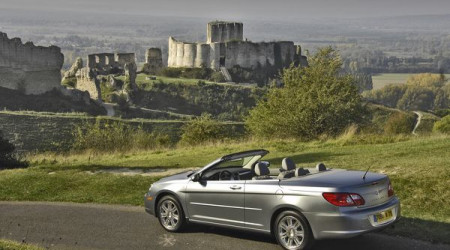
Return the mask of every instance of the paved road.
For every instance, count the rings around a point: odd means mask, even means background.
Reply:
[[[0,202],[0,237],[39,245],[52,249],[170,249],[222,249],[245,250],[256,249],[260,250],[271,249],[280,249],[270,237],[263,235],[197,225],[192,227],[183,233],[168,233],[162,229],[155,218],[145,213],[142,207],[58,203],[13,202]],[[450,249],[449,245],[434,245],[430,243],[403,238],[386,236],[382,234],[368,234],[363,236],[348,240],[333,240],[317,242],[314,249],[322,250],[333,249],[362,249],[367,250],[378,249]]]

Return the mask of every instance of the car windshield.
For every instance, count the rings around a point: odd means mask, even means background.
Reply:
[[[214,166],[213,169],[226,168],[234,167],[249,168],[251,167],[251,164],[262,157],[261,155],[256,155],[254,156],[249,156],[235,159],[223,161]]]

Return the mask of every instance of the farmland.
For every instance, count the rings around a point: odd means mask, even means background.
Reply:
[[[373,89],[380,89],[389,84],[401,84],[406,83],[407,79],[411,76],[417,74],[397,73],[388,73],[384,74],[377,74],[373,76],[372,75],[373,85]],[[446,78],[448,79],[450,78],[450,74],[445,74]]]

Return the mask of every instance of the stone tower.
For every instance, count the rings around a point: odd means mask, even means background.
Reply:
[[[163,66],[162,55],[161,49],[157,48],[151,48],[146,51],[146,57],[145,55],[146,62],[143,67],[142,71],[148,74],[155,74],[162,69]]]
[[[214,21],[207,24],[207,43],[214,43],[218,42],[220,43],[229,41],[233,40],[242,41],[243,39],[243,23],[237,22]]]

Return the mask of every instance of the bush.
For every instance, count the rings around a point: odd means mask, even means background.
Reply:
[[[225,82],[225,79],[222,73],[218,71],[217,72],[213,72],[211,75],[211,76],[210,80],[216,82]]]
[[[448,134],[450,134],[450,115],[448,115],[444,117],[439,121],[434,124],[433,130],[434,132],[438,132]]]
[[[246,125],[254,135],[269,138],[277,137],[281,138],[290,137],[305,139],[314,139],[324,134],[333,136],[338,134],[350,124],[359,122],[363,112],[360,95],[352,77],[348,75],[341,75],[340,72],[342,63],[337,52],[330,47],[318,50],[317,54],[308,59],[309,67],[297,67],[293,66],[283,71],[282,79],[284,84],[282,88],[272,87],[264,100],[260,101],[254,109],[250,111],[250,115],[246,120]]]
[[[415,123],[415,118],[413,115],[409,115],[404,113],[395,113],[391,115],[386,123],[384,128],[384,132],[389,135],[400,134],[409,134],[413,131]]]
[[[209,142],[222,139],[224,138],[224,133],[223,129],[221,125],[218,121],[212,119],[212,115],[204,113],[200,116],[190,121],[184,126],[182,128],[183,133],[181,139],[180,143],[190,145],[197,145],[202,143]]]
[[[0,130],[0,169],[14,168],[17,167],[25,167],[27,164],[25,162],[21,162],[15,158],[14,154],[15,148],[15,146],[7,140],[8,139],[3,138],[3,134]]]
[[[75,77],[70,77],[72,78],[65,78],[62,82],[61,84],[64,86],[74,88],[76,87],[77,81]]]
[[[168,135],[164,135],[146,132],[140,127],[138,128],[134,128],[121,122],[109,121],[102,121],[101,119],[97,119],[95,123],[90,122],[86,122],[79,126],[75,127],[73,132],[74,138],[74,143],[73,148],[76,150],[90,150],[98,152],[126,152],[132,150],[140,149],[144,150],[170,146],[171,143]]]
[[[165,67],[167,68],[163,68],[160,72],[160,75],[173,78],[177,78],[181,76],[182,72],[182,69],[180,68],[175,68]]]

